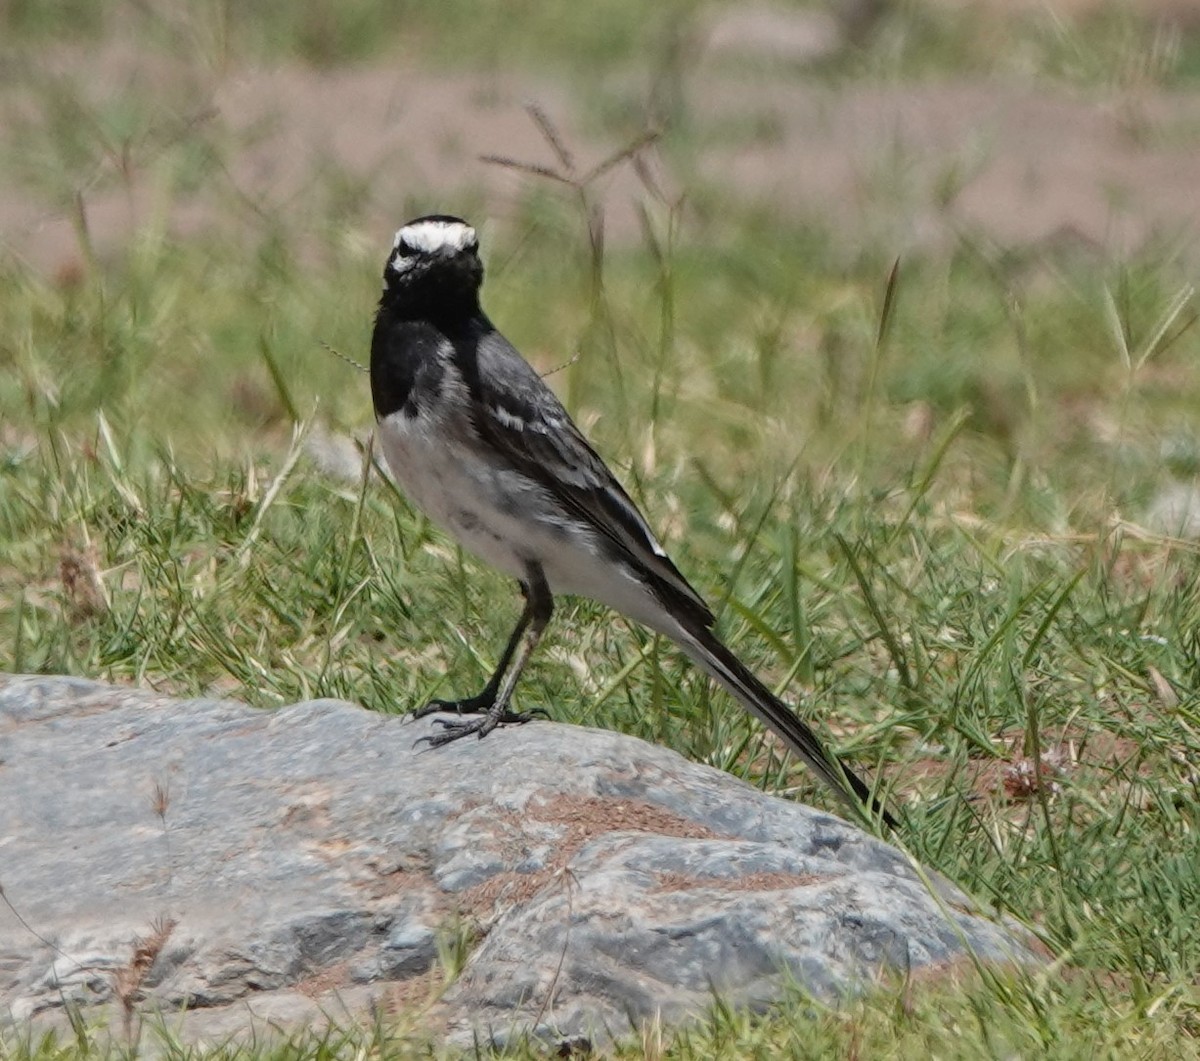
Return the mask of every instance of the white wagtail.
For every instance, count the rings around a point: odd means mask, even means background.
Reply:
[[[410,221],[397,232],[386,266],[371,347],[370,379],[380,442],[390,469],[411,499],[471,552],[518,580],[526,604],[491,678],[479,694],[459,701],[433,701],[417,714],[448,710],[477,718],[437,719],[444,729],[427,739],[436,747],[473,733],[482,738],[501,723],[526,721],[530,714],[509,711],[513,690],[553,613],[553,593],[588,596],[667,636],[769,728],[850,806],[857,806],[851,796],[895,825],[864,783],[829,753],[811,729],[757,679],[713,633],[714,615],[669,558],[638,509],[541,378],[492,324],[478,303],[483,274],[475,229],[459,218],[433,214]]]

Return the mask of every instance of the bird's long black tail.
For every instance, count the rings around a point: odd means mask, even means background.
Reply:
[[[889,828],[896,829],[899,823],[873,794],[868,786],[827,749],[811,728],[780,700],[707,628],[690,631],[680,643],[686,653],[745,707],[777,735],[798,756],[849,806],[881,818]]]

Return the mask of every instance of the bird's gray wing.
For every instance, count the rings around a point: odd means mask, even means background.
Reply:
[[[475,425],[482,439],[502,457],[557,498],[570,513],[600,534],[619,559],[649,577],[650,584],[667,602],[685,610],[678,618],[691,620],[707,628],[715,622],[712,612],[670,559],[629,496],[579,430],[559,400],[501,333],[491,330],[479,339],[466,381],[473,398]]]

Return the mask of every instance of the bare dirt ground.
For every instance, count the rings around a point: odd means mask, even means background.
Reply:
[[[323,72],[298,65],[218,71],[141,48],[135,41],[112,41],[102,46],[57,47],[29,60],[25,74],[0,85],[0,250],[50,274],[75,268],[87,240],[101,258],[121,248],[143,226],[153,221],[184,237],[218,223],[265,227],[282,219],[300,234],[338,195],[351,204],[361,232],[389,232],[404,215],[423,209],[461,210],[464,202],[492,217],[507,215],[528,188],[530,178],[481,161],[480,155],[499,154],[554,166],[554,156],[524,108],[535,101],[562,127],[586,167],[620,145],[590,138],[567,85],[503,72],[438,74],[397,60]],[[1134,250],[1157,232],[1188,236],[1200,220],[1200,93],[1167,92],[1151,87],[1090,93],[992,80],[886,84],[858,82],[839,89],[788,64],[767,63],[754,72],[715,60],[711,49],[684,74],[681,84],[700,144],[686,172],[668,173],[677,188],[703,184],[736,202],[759,202],[834,226],[850,244],[882,241],[900,253],[966,231],[1008,247],[1066,239],[1118,251]],[[55,141],[55,121],[71,98],[85,128],[132,100],[145,120],[124,139],[102,131],[84,145]],[[632,205],[645,191],[628,170],[616,169],[604,191],[611,237],[636,233]]]
[[[779,130],[777,141],[729,152],[713,151],[704,161],[705,172],[746,196],[763,199],[800,214],[819,216],[829,211],[849,234],[883,236],[902,245],[922,244],[961,229],[979,233],[1005,246],[1071,238],[1126,251],[1138,248],[1153,232],[1192,229],[1200,218],[1200,97],[1153,92],[1126,99],[1092,100],[1001,83],[959,82],[908,86],[858,87],[839,93],[802,84],[781,86],[762,96],[742,88],[725,89],[713,112],[755,114]]]

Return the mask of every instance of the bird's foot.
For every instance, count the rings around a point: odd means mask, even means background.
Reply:
[[[493,711],[488,708],[476,708],[474,712],[480,716],[469,720],[461,720],[438,718],[433,721],[442,727],[442,731],[419,738],[414,744],[428,743],[431,748],[441,747],[474,733],[481,739],[500,725],[509,724],[522,724],[536,717],[547,717],[547,713],[541,709],[517,712],[507,710]],[[426,709],[422,709],[422,713],[427,713]]]
[[[483,714],[489,712],[495,701],[495,694],[486,690],[473,696],[455,700],[434,699],[411,712],[410,717],[415,720],[435,713],[472,714]]]

